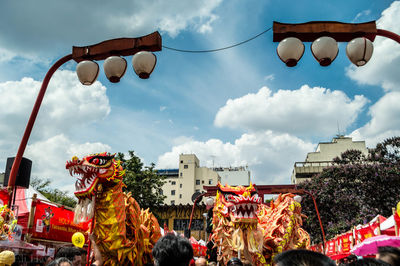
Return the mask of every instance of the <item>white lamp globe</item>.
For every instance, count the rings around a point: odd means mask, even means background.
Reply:
[[[370,59],[372,57],[373,51],[373,43],[368,39],[364,37],[360,37],[352,40],[348,43],[346,49],[346,53],[349,59],[352,63],[358,67],[365,65]]]
[[[280,42],[277,48],[277,53],[280,59],[289,67],[293,67],[297,65],[297,63],[301,58],[304,53],[305,47],[301,40],[297,38],[293,37],[290,37],[286,38]]]
[[[317,39],[312,43],[311,48],[312,53],[315,58],[320,64],[322,66],[327,66],[331,64],[334,60],[338,54],[339,49],[336,40],[331,37],[324,36]]]
[[[127,65],[127,63],[125,59],[119,56],[109,56],[104,62],[103,66],[106,77],[108,78],[110,82],[115,83],[119,82],[121,78],[122,78],[126,71]]]
[[[153,53],[146,51],[140,51],[133,56],[132,60],[132,64],[135,72],[140,78],[144,79],[148,79],[150,76],[155,67],[157,59],[155,55]]]
[[[96,62],[88,60],[83,60],[85,61],[82,61],[77,64],[76,71],[78,78],[83,85],[89,85],[93,84],[96,80],[98,76],[99,72],[99,66]]]

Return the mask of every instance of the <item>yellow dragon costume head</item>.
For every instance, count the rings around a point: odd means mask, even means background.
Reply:
[[[160,227],[154,215],[147,210],[142,210],[134,198],[129,194],[123,193],[122,188],[124,185],[122,179],[125,173],[120,162],[114,159],[115,154],[111,154],[107,152],[89,155],[79,160],[75,155],[71,161],[67,161],[66,166],[72,176],[77,174],[77,179],[75,185],[75,195],[78,199],[78,203],[75,209],[74,222],[85,221],[92,218],[93,228],[93,233],[97,238],[97,244],[104,259],[104,265],[142,265],[152,262],[151,252],[154,245],[161,236]]]

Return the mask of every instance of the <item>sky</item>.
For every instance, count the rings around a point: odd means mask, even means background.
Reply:
[[[71,61],[63,65],[52,77],[24,154],[33,162],[31,177],[50,179],[52,187],[72,192],[74,188],[74,180],[65,169],[65,162],[75,155],[80,157],[95,152],[127,153],[131,149],[147,166],[154,162],[157,169],[178,168],[179,154],[194,153],[200,160],[200,166],[248,166],[254,184],[289,184],[294,163],[304,161],[308,152],[315,151],[318,142],[328,142],[339,134],[366,141],[367,147],[372,147],[387,138],[400,135],[400,45],[392,40],[376,36],[372,58],[364,67],[354,67],[345,55],[346,43],[339,43],[339,55],[329,67],[321,67],[312,56],[309,43],[305,43],[305,53],[296,67],[288,68],[280,60],[276,53],[277,43],[271,41],[274,33],[270,30],[251,41],[229,49],[207,53],[184,53],[165,48],[156,53],[157,64],[149,79],[143,80],[137,77],[132,68],[131,57],[126,57],[129,69],[119,83],[110,83],[105,77],[101,60],[99,78],[92,86],[84,86],[80,84],[75,71],[76,63]],[[298,23],[313,21],[337,21],[353,23],[376,21],[377,27],[400,34],[400,1],[372,0],[343,1],[201,0],[184,1],[172,0],[123,0],[99,3],[98,1],[7,0],[0,3],[0,172],[4,172],[7,157],[15,156],[42,81],[48,70],[57,60],[72,52],[72,46],[84,46],[115,38],[144,36],[155,31],[160,31],[164,47],[188,50],[207,50],[227,47],[249,39],[270,28],[273,22]]]

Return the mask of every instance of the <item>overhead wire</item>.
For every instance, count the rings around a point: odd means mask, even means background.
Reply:
[[[194,53],[204,53],[215,52],[224,50],[232,48],[246,43],[253,40],[271,30],[273,28],[271,27],[262,32],[244,41],[225,47],[215,49],[203,50],[188,50],[175,48],[162,45],[163,48],[179,52]]]

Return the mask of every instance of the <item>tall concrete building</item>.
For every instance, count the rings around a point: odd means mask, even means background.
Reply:
[[[294,185],[302,182],[310,178],[314,175],[322,172],[323,169],[327,167],[332,165],[332,161],[335,157],[339,156],[344,152],[348,150],[360,150],[364,155],[368,155],[368,149],[366,148],[365,141],[354,141],[349,137],[340,136],[333,138],[331,142],[323,142],[319,143],[317,147],[315,152],[310,152],[308,153],[304,162],[297,162],[294,164],[294,168],[292,172],[291,181]]]
[[[162,189],[163,193],[166,197],[164,203],[168,205],[187,204],[193,204],[191,197],[196,192],[203,192],[203,185],[211,186],[216,185],[221,180],[219,174],[208,167],[200,167],[199,159],[197,158],[195,154],[181,154],[179,157],[179,169],[166,169],[158,170],[158,174],[166,177],[166,182]]]

